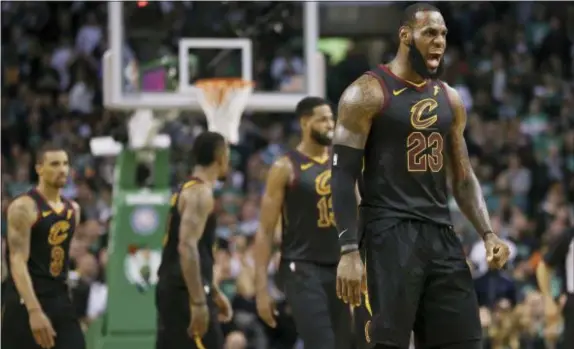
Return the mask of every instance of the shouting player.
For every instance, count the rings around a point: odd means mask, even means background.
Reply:
[[[222,349],[224,342],[223,334],[218,321],[230,321],[232,316],[232,308],[226,297],[213,282],[213,273],[216,219],[212,211],[214,206],[213,187],[216,181],[227,174],[229,159],[229,148],[222,135],[212,132],[205,132],[198,136],[193,145],[192,154],[195,166],[191,177],[179,187],[178,191],[172,196],[166,238],[160,267],[158,273],[159,279],[156,291],[156,305],[158,312],[158,322],[156,344],[156,349]]]
[[[36,168],[39,179],[37,187],[20,196],[13,201],[7,210],[8,236],[9,276],[5,293],[5,306],[3,310],[2,337],[2,345],[6,348],[31,349],[47,348],[66,349],[85,349],[84,337],[69,296],[67,281],[69,262],[69,250],[70,242],[79,222],[79,206],[74,202],[63,198],[60,191],[66,184],[69,171],[69,160],[65,151],[56,147],[45,147],[38,153]]]
[[[350,308],[338,299],[335,292],[337,263],[339,259],[338,239],[331,207],[331,173],[328,158],[334,124],[332,110],[325,100],[315,97],[308,97],[300,101],[296,108],[302,130],[302,140],[296,148],[277,160],[271,168],[267,178],[266,188],[262,201],[260,226],[255,241],[256,279],[256,295],[258,314],[269,326],[276,327],[273,303],[268,291],[267,272],[272,250],[273,236],[277,222],[282,217],[282,228],[281,259],[279,275],[283,282],[288,303],[292,311],[296,326],[306,348],[320,349],[347,348],[350,344]]]
[[[338,268],[337,292],[344,301],[360,305],[364,268],[359,251],[359,244],[363,252],[372,318],[364,324],[366,337],[375,348],[408,348],[410,333],[414,330],[418,348],[463,349],[481,349],[481,331],[476,297],[471,276],[460,241],[452,228],[448,205],[447,172],[451,172],[453,194],[461,210],[472,223],[484,242],[490,268],[501,268],[507,260],[510,250],[493,232],[479,182],[473,172],[463,134],[467,118],[464,106],[456,91],[437,79],[441,71],[447,32],[444,20],[437,8],[428,4],[414,4],[406,9],[398,34],[400,45],[394,60],[360,77],[347,88],[341,97],[334,139],[332,178],[333,208],[339,231],[342,255]],[[364,185],[359,220],[357,216],[354,188],[362,169],[364,157]]]

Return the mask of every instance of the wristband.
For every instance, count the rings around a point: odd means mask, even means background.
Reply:
[[[349,253],[354,252],[359,250],[358,244],[346,244],[341,247],[340,254],[341,256]]]

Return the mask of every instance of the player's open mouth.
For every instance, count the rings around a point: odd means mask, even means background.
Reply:
[[[433,70],[438,68],[439,67],[441,58],[442,58],[442,54],[438,53],[432,53],[427,55],[427,64],[428,68],[433,69]]]

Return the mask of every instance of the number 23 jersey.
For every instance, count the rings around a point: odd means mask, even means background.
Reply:
[[[305,261],[329,265],[337,265],[339,258],[339,245],[332,207],[330,179],[331,181],[331,171],[329,161],[320,162],[308,157],[296,150],[285,153],[293,165],[294,177],[287,185],[282,210],[282,233],[281,255],[284,260]]]
[[[445,87],[438,79],[416,84],[406,81],[393,74],[387,67],[382,65],[367,73],[379,81],[384,94],[384,103],[379,114],[374,118],[365,148],[365,164],[363,175],[365,188],[360,207],[366,221],[383,218],[414,219],[450,225],[451,219],[448,204],[445,154],[450,130],[454,116]]]

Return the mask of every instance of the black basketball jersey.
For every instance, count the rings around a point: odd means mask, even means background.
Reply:
[[[181,217],[178,207],[180,193],[185,190],[195,185],[202,183],[201,179],[191,177],[188,181],[184,182],[171,197],[170,208],[167,224],[167,231],[164,240],[164,245],[161,264],[158,271],[159,281],[164,281],[175,286],[185,287],[185,283],[183,277],[180,262],[180,256],[178,251],[179,237],[179,232]],[[215,234],[216,222],[215,216],[213,213],[209,215],[203,234],[198,243],[198,249],[200,257],[200,268],[203,281],[205,285],[211,285],[213,280],[214,251],[216,240],[216,232]]]
[[[289,260],[297,260],[308,261],[323,264],[337,264],[339,259],[339,249],[338,238],[332,208],[331,189],[330,185],[331,171],[328,161],[321,163],[306,156],[296,150],[291,150],[286,155],[292,163],[295,176],[286,189],[282,212],[282,230],[283,234],[281,248],[282,258]]]
[[[363,175],[364,187],[361,208],[368,215],[372,212],[374,218],[391,218],[424,220],[447,225],[451,224],[448,200],[446,171],[444,158],[448,135],[454,116],[445,87],[441,81],[429,81],[418,86],[395,76],[386,66],[382,65],[366,74],[376,77],[381,84],[384,94],[384,104],[379,114],[374,118],[365,149],[365,161]]]
[[[42,194],[34,188],[23,194],[34,200],[38,213],[37,219],[31,229],[30,251],[27,265],[35,293],[38,296],[55,294],[59,292],[67,292],[67,280],[69,268],[69,248],[76,226],[76,213],[71,202],[62,197],[63,208],[58,211],[54,210]]]

